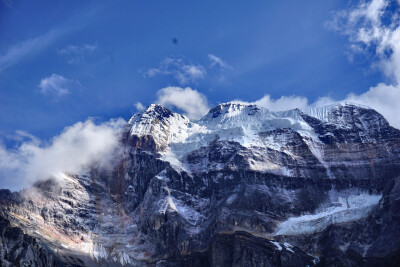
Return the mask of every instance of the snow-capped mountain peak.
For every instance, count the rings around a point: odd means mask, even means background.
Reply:
[[[296,138],[297,142],[305,144],[310,152],[327,171],[327,176],[332,177],[329,165],[326,161],[323,150],[324,144],[339,142],[378,142],[386,132],[381,129],[388,129],[389,125],[381,115],[372,109],[352,103],[341,103],[302,111],[297,109],[275,112],[256,105],[237,102],[230,102],[221,104],[213,108],[200,121],[190,121],[187,117],[173,112],[159,105],[151,105],[145,110],[136,114],[130,119],[131,135],[140,136],[148,135],[152,136],[163,159],[180,170],[189,170],[182,161],[185,156],[203,147],[207,147],[213,140],[235,142],[246,148],[263,154],[265,149],[275,151],[274,153],[283,153],[291,157],[295,157],[295,153],[285,148]],[[286,171],[286,167],[266,164],[263,158],[257,155],[250,165],[255,169],[293,176],[293,173]]]
[[[272,112],[266,109],[253,104],[246,104],[233,102],[229,102],[218,105],[209,111],[209,113],[198,122],[201,124],[207,124],[211,126],[220,127],[225,128],[233,125],[242,124],[247,124],[251,123],[255,121],[263,120],[267,120],[273,116]]]
[[[152,121],[157,120],[161,121],[170,117],[174,115],[170,110],[158,104],[152,104],[145,109],[144,109],[133,115],[128,122],[128,123],[132,125],[137,122],[140,121],[147,121],[154,122]]]
[[[332,121],[330,120],[334,119],[332,115],[333,114],[340,112],[350,112],[356,110],[362,109],[367,110],[372,110],[370,107],[355,103],[351,102],[339,102],[341,103],[336,103],[322,106],[318,107],[308,108],[304,110],[305,113],[322,121],[327,122]]]
[[[319,120],[320,122],[334,126],[337,129],[351,130],[358,129],[364,132],[368,132],[372,135],[375,135],[383,129],[389,127],[389,124],[384,117],[373,109],[366,106],[354,103],[348,102],[342,102],[344,103],[339,103],[316,108],[310,108],[304,111],[304,113]]]
[[[168,143],[178,141],[184,139],[186,135],[188,124],[189,126],[190,120],[186,116],[176,113],[171,112],[169,109],[157,104],[151,104],[148,108],[133,115],[128,122],[130,129],[130,134],[135,135],[139,137],[149,135],[153,137],[159,148],[166,147]]]
[[[392,234],[399,232],[398,221],[387,215],[398,214],[400,179],[393,185],[400,169],[400,131],[390,126],[380,114],[371,109],[347,103],[303,111],[296,109],[274,112],[256,105],[231,102],[218,105],[199,121],[191,121],[186,117],[159,105],[152,105],[132,116],[121,141],[122,149],[116,159],[115,168],[94,166],[86,174],[66,175],[62,184],[40,182],[32,192],[43,192],[38,196],[26,191],[27,201],[19,195],[0,191],[0,222],[3,213],[12,223],[40,240],[71,265],[97,266],[103,263],[139,266],[148,263],[165,266],[177,266],[195,262],[199,257],[203,260],[192,266],[225,266],[214,259],[225,258],[233,262],[235,250],[242,255],[251,255],[240,265],[249,266],[255,261],[264,266],[312,266],[318,262],[318,255],[323,263],[327,250],[341,251],[335,259],[348,257],[347,248],[351,248],[351,255],[356,255],[357,263],[380,252],[384,244],[386,253],[398,253],[399,244]],[[0,239],[0,244],[14,245],[15,241],[8,241],[5,233]],[[310,247],[310,236],[318,245]],[[11,254],[0,253],[0,259]],[[18,251],[9,246],[6,251]],[[279,260],[274,263],[269,262],[270,258]],[[217,257],[207,258],[215,252]],[[333,228],[338,234],[332,235]]]

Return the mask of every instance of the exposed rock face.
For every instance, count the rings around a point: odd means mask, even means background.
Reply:
[[[374,110],[351,104],[344,104],[305,111],[295,110],[272,112],[257,106],[234,103],[227,103],[216,106],[201,120],[194,122],[161,106],[153,105],[133,116],[121,137],[122,153],[113,158],[112,167],[93,166],[81,174],[65,174],[60,180],[40,182],[33,188],[15,194],[0,194],[5,211],[11,222],[42,242],[66,264],[78,266],[112,265],[205,266],[370,266],[377,265],[396,266],[400,252],[399,241],[395,238],[400,232],[399,176],[400,172],[400,131],[390,126],[383,117]]]
[[[246,232],[237,231],[239,232],[231,233],[216,234],[207,250],[190,254],[165,261],[163,261],[163,265],[168,266],[304,266],[308,265],[312,266],[315,262],[315,258],[307,254],[300,249],[296,247],[281,245],[279,243],[262,238],[254,236]]]
[[[372,214],[365,219],[342,225],[332,225],[323,232],[319,238],[321,247],[323,247],[324,256],[320,263],[327,266],[335,266],[339,265],[346,266],[397,266],[400,262],[400,239],[395,237],[400,236],[400,177],[389,183],[384,191],[382,200]]]
[[[12,227],[9,221],[0,213],[0,266],[5,266],[63,266],[49,250],[39,244],[36,239],[26,234],[18,227]]]

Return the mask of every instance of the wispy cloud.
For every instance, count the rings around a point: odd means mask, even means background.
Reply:
[[[194,63],[183,57],[167,57],[162,60],[157,68],[151,68],[144,71],[141,71],[145,77],[149,78],[158,75],[168,75],[173,77],[179,84],[184,85],[195,82],[202,79],[208,79],[212,81],[225,82],[227,79],[227,71],[232,71],[233,67],[220,58],[210,53],[207,57],[210,62],[207,67],[203,66],[204,65]]]
[[[99,5],[89,10],[83,10],[75,15],[70,17],[57,26],[51,29],[47,32],[41,35],[18,42],[19,43],[12,44],[6,49],[4,51],[0,51],[0,72],[15,65],[28,58],[38,54],[66,35],[78,29],[82,29],[87,24],[88,20],[94,17],[104,6]],[[11,0],[3,0],[3,3],[12,5],[13,1]]]
[[[81,63],[85,60],[86,55],[93,52],[97,47],[97,45],[93,45],[86,44],[79,46],[73,45],[69,45],[62,49],[57,50],[57,53],[66,57],[67,61],[68,64]]]
[[[216,56],[212,54],[210,54],[209,53],[208,58],[211,62],[211,67],[217,66],[223,69],[233,69],[233,67],[228,64],[223,60],[219,57]]]
[[[136,102],[135,105],[136,109],[139,111],[144,109],[146,107],[140,102]]]
[[[38,144],[40,140],[33,135],[28,132],[20,130],[16,130],[14,135],[10,135],[9,134],[8,139],[13,140],[19,142],[25,141],[28,140],[32,143]]]
[[[56,74],[52,74],[51,76],[44,78],[41,80],[39,85],[37,86],[40,88],[40,92],[45,95],[48,95],[56,97],[60,97],[65,95],[69,93],[71,89],[75,87],[80,85],[79,81],[70,80],[60,75]]]
[[[189,87],[184,88],[178,87],[167,87],[158,91],[157,94],[158,97],[156,101],[158,103],[165,106],[173,106],[184,111],[185,115],[192,119],[199,119],[206,114],[209,110],[209,105],[206,97],[198,91],[193,89]]]
[[[155,68],[151,68],[143,72],[145,77],[153,77],[160,74],[173,76],[177,81],[180,84],[184,85],[190,82],[194,82],[205,77],[207,73],[205,67],[199,64],[194,64],[190,62],[184,58],[180,57],[167,57],[161,61],[159,67]]]
[[[233,72],[233,67],[224,61],[224,60],[217,56],[209,53],[208,58],[210,62],[209,69],[210,67],[211,72],[211,78],[220,83],[225,83],[229,81],[229,72]]]
[[[55,29],[43,35],[34,38],[28,39],[12,46],[4,53],[0,57],[0,72],[18,63],[24,59],[32,55],[41,51],[47,47],[57,39],[62,36],[65,32],[65,30],[59,29]]]

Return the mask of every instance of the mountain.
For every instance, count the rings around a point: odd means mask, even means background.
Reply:
[[[63,179],[38,182],[34,187],[15,193],[4,190],[0,193],[1,213],[16,230],[35,240],[35,248],[51,256],[52,261],[39,260],[40,256],[28,258],[37,266],[260,266],[397,266],[400,260],[400,130],[391,127],[384,117],[372,109],[352,103],[346,103],[301,111],[297,109],[279,112],[273,112],[259,106],[232,102],[218,105],[200,120],[192,121],[159,105],[152,105],[132,116],[121,134],[120,148],[108,165],[93,165],[80,173],[64,174]],[[6,251],[12,241],[4,238],[5,231],[3,226],[0,251]],[[1,264],[7,266],[5,254],[1,252]],[[21,248],[27,247],[20,242],[15,245]]]

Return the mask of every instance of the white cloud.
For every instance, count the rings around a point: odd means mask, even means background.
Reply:
[[[45,48],[61,36],[65,31],[63,30],[57,29],[49,32],[41,36],[29,39],[22,42],[9,47],[8,51],[1,55],[0,56],[0,72],[16,64],[20,61],[30,56],[31,55],[39,52]]]
[[[85,44],[81,46],[71,45],[69,45],[64,48],[57,51],[58,54],[66,56],[68,65],[69,64],[80,63],[84,61],[85,59],[86,54],[93,52],[97,47],[97,45],[93,45]]]
[[[348,36],[353,53],[360,53],[367,54],[372,52],[374,56],[378,58],[378,62],[373,65],[378,66],[391,80],[390,84],[381,83],[371,88],[366,92],[358,95],[354,94],[350,94],[345,100],[352,101],[372,107],[385,116],[391,125],[400,129],[400,117],[396,114],[400,114],[400,105],[397,103],[400,98],[400,29],[399,2],[380,0],[373,0],[368,2],[362,1],[355,8],[339,12],[330,24],[331,27]],[[392,4],[392,8],[388,8]]]
[[[39,85],[37,86],[40,88],[40,92],[45,95],[51,95],[56,97],[60,97],[69,93],[70,89],[81,84],[77,81],[69,80],[62,76],[57,74],[52,74],[51,76],[44,78],[41,80]]]
[[[153,77],[160,74],[173,76],[178,82],[178,83],[183,85],[191,82],[195,82],[200,79],[204,78],[206,75],[206,70],[203,66],[199,64],[195,64],[188,62],[183,58],[179,57],[166,57],[160,64],[158,68],[151,68],[143,72],[145,77]]]
[[[282,96],[278,99],[274,100],[275,99],[271,99],[269,95],[265,95],[265,96],[258,100],[254,102],[255,104],[266,108],[272,111],[278,111],[292,109],[297,108],[302,109],[307,107],[308,103],[308,102],[307,98],[298,96]]]
[[[206,78],[212,81],[222,82],[226,82],[228,79],[227,75],[226,75],[228,71],[232,71],[233,67],[228,64],[220,58],[214,55],[210,54],[208,56],[210,63],[207,68],[200,64],[195,64],[183,57],[167,57],[162,60],[157,68],[150,68],[144,71],[140,71],[144,76],[149,78],[158,75],[167,75],[171,76],[181,85],[185,85],[191,83],[195,83],[200,80]]]
[[[140,102],[136,102],[135,105],[136,109],[140,111],[141,110],[145,109],[145,106]]]
[[[233,69],[232,66],[231,66],[224,61],[220,58],[212,54],[209,54],[208,57],[211,62],[211,67],[218,66],[223,69]]]
[[[388,121],[391,125],[399,129],[400,129],[400,107],[399,103],[400,97],[400,90],[399,86],[388,85],[383,83],[381,83],[376,86],[371,88],[366,92],[359,95],[351,94],[345,99],[348,101],[359,103],[373,108],[383,115]]]
[[[19,190],[25,187],[29,187],[35,182],[52,177],[56,179],[62,177],[61,173],[77,173],[91,164],[108,162],[112,152],[117,151],[118,145],[119,131],[125,121],[120,119],[97,125],[89,120],[85,122],[79,122],[65,129],[60,135],[53,138],[52,142],[48,145],[42,145],[35,139],[23,143],[15,149],[8,149],[0,145],[0,188],[8,188],[12,190]]]
[[[282,111],[294,109],[299,108],[297,109],[304,110],[309,108],[325,106],[330,104],[342,102],[340,101],[336,101],[329,97],[322,97],[318,98],[314,103],[310,103],[306,97],[293,95],[291,96],[281,96],[280,98],[276,99],[271,98],[269,94],[265,94],[262,98],[257,100],[253,102],[249,102],[240,100],[234,100],[233,102],[248,104],[254,104],[272,111]]]
[[[156,101],[158,103],[165,106],[174,106],[184,111],[187,116],[192,119],[199,119],[206,114],[207,114],[210,108],[209,107],[206,97],[202,94],[197,91],[192,89],[188,87],[184,88],[178,87],[167,87],[158,91],[157,94],[158,97]]]
[[[189,77],[194,80],[197,79],[203,78],[206,72],[205,71],[203,67],[199,65],[185,65],[183,66],[182,67],[183,72],[184,70],[185,75]]]

